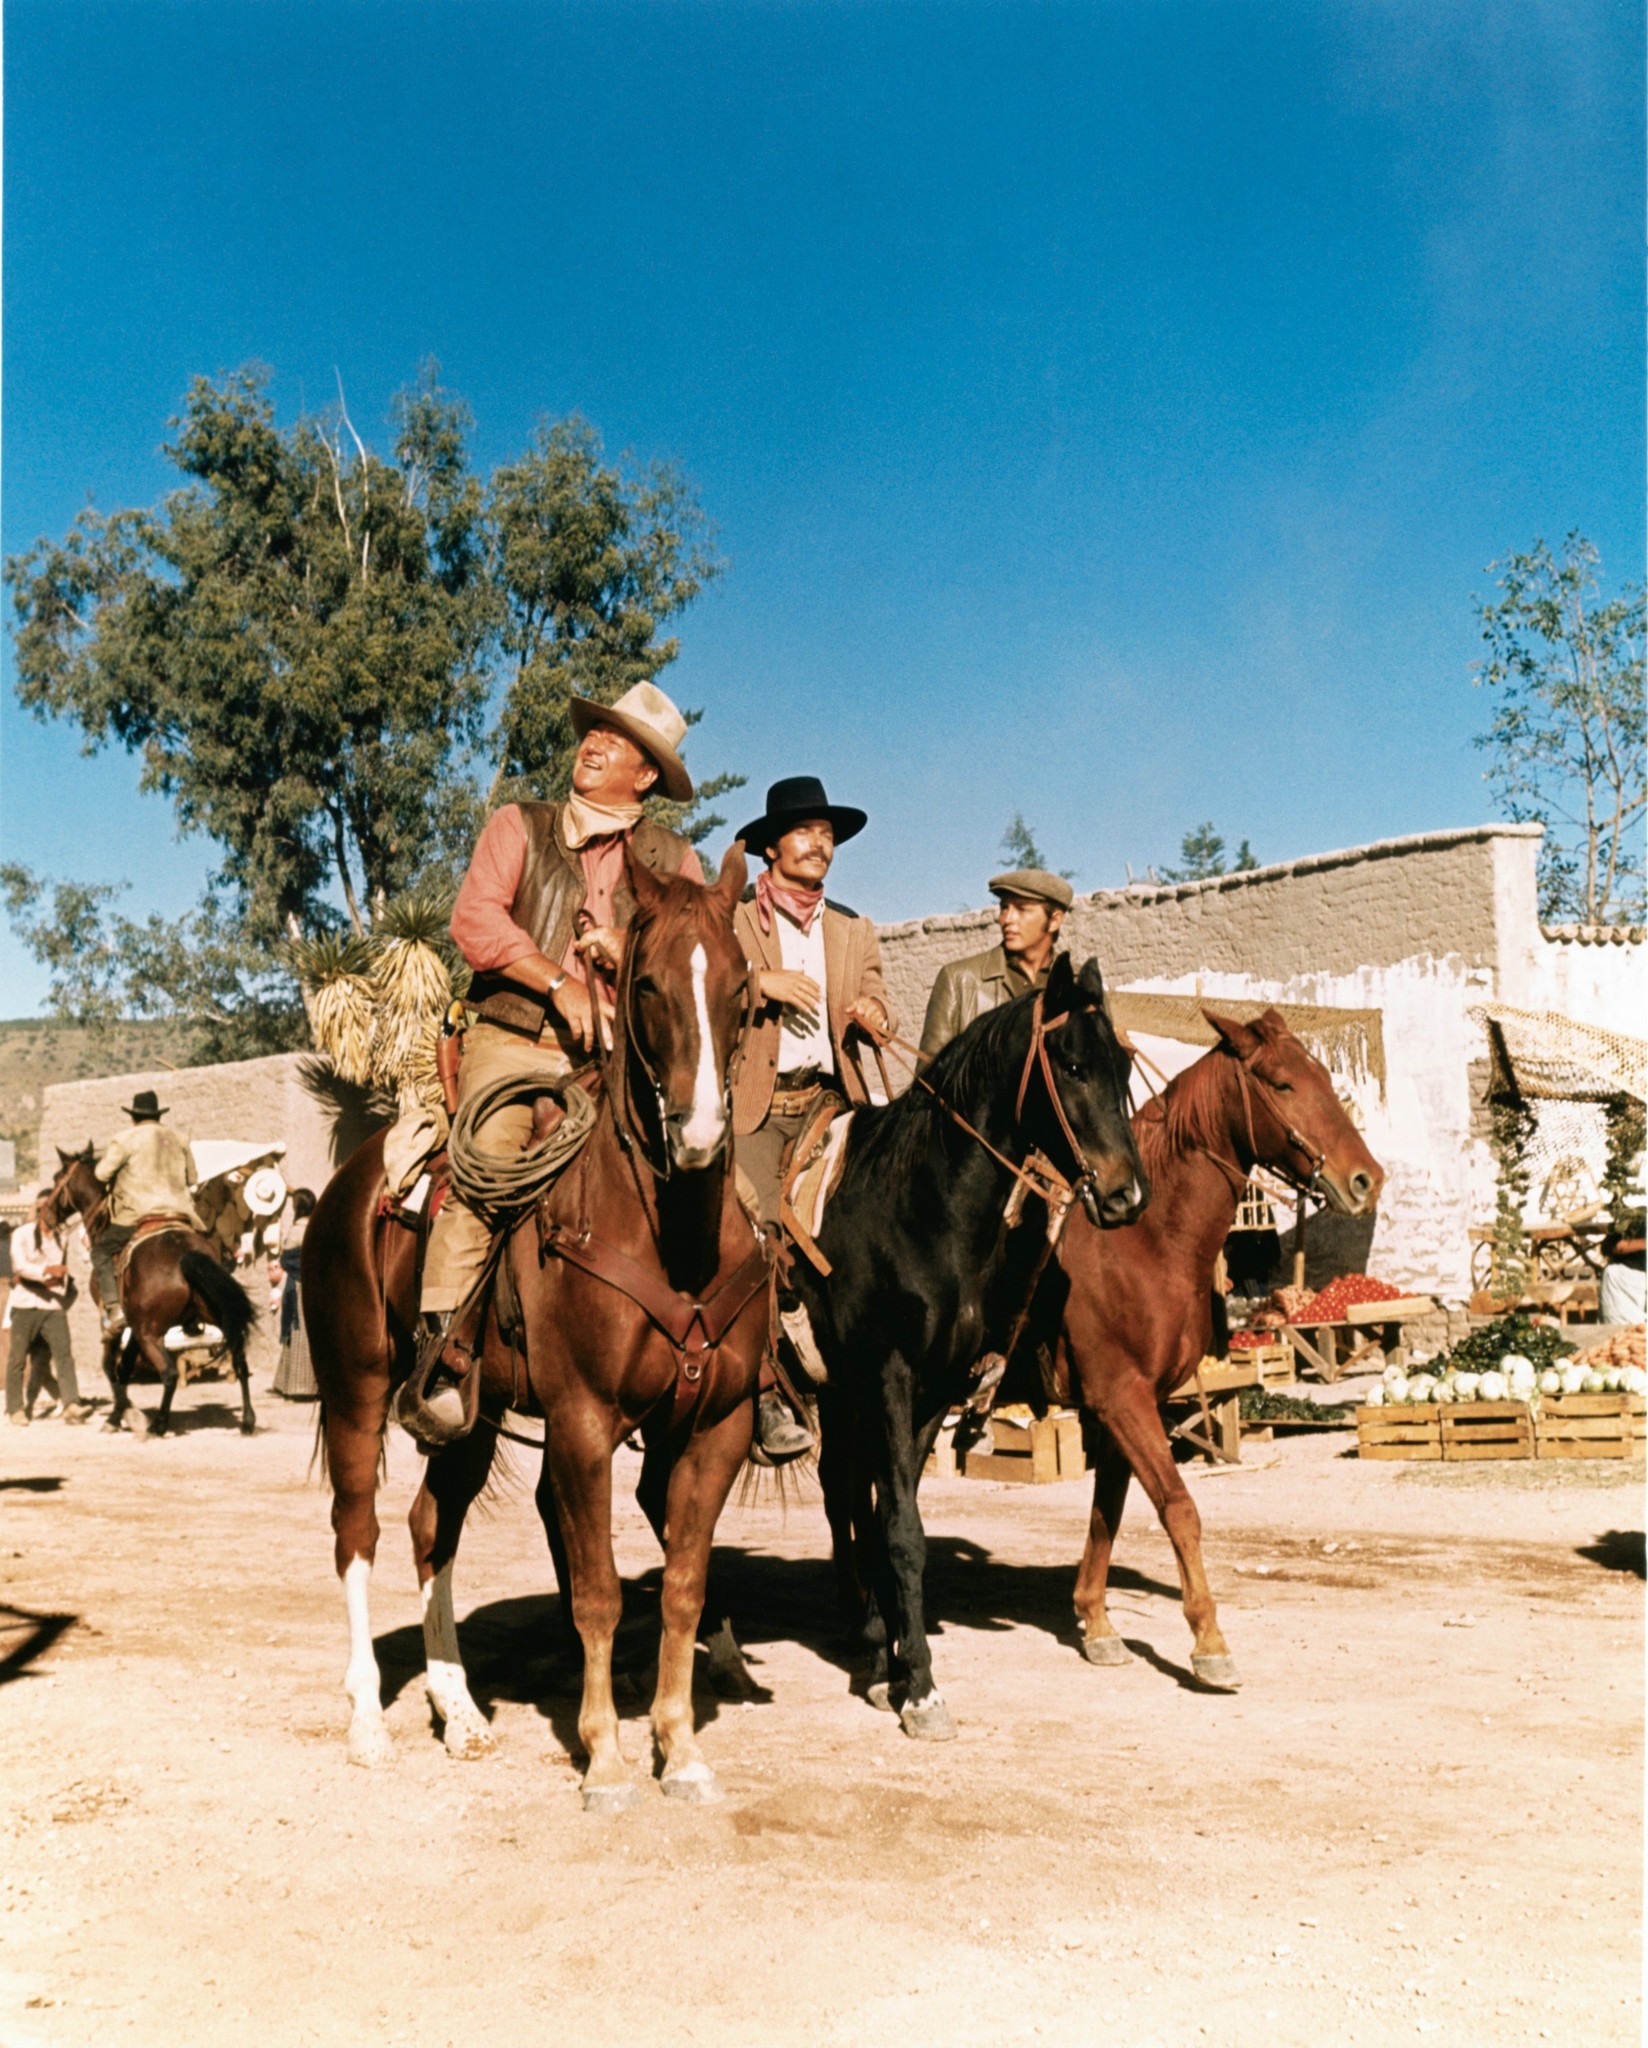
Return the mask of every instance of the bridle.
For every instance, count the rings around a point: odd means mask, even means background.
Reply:
[[[883,1047],[895,1048],[911,1061],[914,1080],[950,1118],[1016,1179],[1014,1200],[1021,1203],[1026,1195],[1035,1195],[1062,1213],[1094,1180],[1093,1170],[1084,1164],[1082,1149],[1059,1096],[1046,1043],[1048,1037],[1069,1022],[1070,1010],[1050,1019],[1045,1016],[1045,991],[1037,990],[1033,999],[1031,1039],[1015,1095],[1015,1125],[1021,1128],[1031,1075],[1039,1068],[1060,1130],[1077,1171],[1074,1181],[1040,1150],[1032,1150],[1023,1164],[1015,1161],[995,1145],[935,1089],[922,1070],[920,1049],[894,1034],[878,1034],[858,1026],[873,1047],[887,1099],[893,1094],[882,1053]]]
[[[1251,1159],[1257,1166],[1260,1162],[1254,1126],[1253,1090],[1266,1090],[1266,1105],[1289,1146],[1311,1161],[1309,1177],[1300,1177],[1289,1165],[1265,1162],[1266,1170],[1280,1178],[1300,1196],[1311,1195],[1325,1199],[1326,1189],[1321,1177],[1326,1158],[1325,1151],[1308,1139],[1287,1119],[1280,1106],[1279,1089],[1252,1067],[1258,1052],[1248,1055],[1234,1054]],[[1208,1145],[1198,1147],[1226,1176],[1240,1200],[1250,1180],[1252,1168],[1244,1174],[1236,1162],[1228,1160]]]
[[[86,1162],[84,1153],[71,1160],[62,1168],[50,1191],[51,1213],[54,1228],[61,1229],[68,1219],[63,1210],[64,1197],[68,1198],[69,1214],[79,1214],[89,1240],[96,1237],[106,1219],[112,1197],[112,1190],[101,1186],[98,1198],[89,1208],[81,1210],[68,1183],[75,1166]]]

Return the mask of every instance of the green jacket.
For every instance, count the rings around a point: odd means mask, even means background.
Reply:
[[[980,1015],[1047,982],[1046,971],[1033,982],[1009,967],[1004,949],[999,944],[985,952],[947,964],[940,971],[928,1002],[920,1044],[922,1056],[931,1058]]]

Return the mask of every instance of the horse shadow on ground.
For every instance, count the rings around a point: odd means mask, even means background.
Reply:
[[[40,1494],[55,1493],[62,1489],[64,1482],[61,1475],[36,1475],[28,1476],[0,1477],[0,1491],[18,1491]]]
[[[568,1626],[559,1592],[502,1599],[475,1607],[459,1624],[460,1645],[473,1697],[485,1713],[501,1702],[535,1707],[570,1753],[582,1753],[576,1725],[582,1678],[582,1648]],[[734,1546],[716,1546],[712,1589],[751,1665],[755,1704],[770,1702],[773,1693],[761,1684],[762,1648],[775,1642],[797,1643],[840,1671],[856,1690],[865,1654],[839,1614],[834,1566],[827,1557],[791,1558]],[[1076,1560],[1056,1565],[1009,1564],[965,1537],[935,1536],[928,1543],[927,1603],[929,1631],[941,1640],[948,1626],[1002,1633],[1019,1626],[1039,1629],[1079,1655],[1079,1639],[1072,1604]],[[656,1675],[662,1567],[660,1563],[624,1585],[624,1613],[614,1645],[614,1687],[621,1715],[642,1711],[650,1702]],[[420,1679],[425,1664],[421,1628],[402,1626],[375,1639],[385,1708]],[[1117,1565],[1108,1574],[1111,1590],[1161,1596],[1178,1603],[1179,1587]],[[713,1722],[727,1702],[712,1689],[702,1645],[694,1694],[702,1723]],[[1198,1689],[1192,1675],[1145,1643],[1129,1640],[1141,1659],[1189,1689]]]
[[[34,1674],[30,1669],[80,1618],[75,1614],[61,1613],[42,1614],[0,1603],[0,1686]]]
[[[1639,1579],[1648,1579],[1648,1539],[1643,1531],[1609,1530],[1591,1544],[1578,1547],[1576,1554],[1601,1566],[1606,1570],[1633,1575]]]
[[[241,1412],[238,1401],[205,1400],[184,1405],[186,1396],[180,1392],[169,1417],[164,1432],[157,1432],[158,1406],[141,1406],[143,1421],[137,1426],[150,1436],[159,1434],[161,1440],[198,1431],[228,1429],[238,1433]],[[132,1403],[133,1410],[140,1404]]]

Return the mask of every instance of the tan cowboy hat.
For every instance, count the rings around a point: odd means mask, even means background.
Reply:
[[[632,687],[611,706],[576,696],[569,704],[569,716],[575,732],[581,740],[594,725],[608,725],[631,739],[659,769],[661,790],[676,801],[689,801],[695,792],[692,780],[677,751],[688,724],[672,700],[652,683],[644,681]]]

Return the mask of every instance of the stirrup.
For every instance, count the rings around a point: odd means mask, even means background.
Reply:
[[[423,1340],[413,1372],[394,1395],[393,1416],[426,1453],[440,1449],[470,1434],[478,1413],[480,1364],[454,1334],[461,1313],[460,1309],[443,1316]],[[447,1357],[452,1350],[468,1362],[460,1374]],[[431,1382],[444,1370],[447,1379],[431,1388]]]

